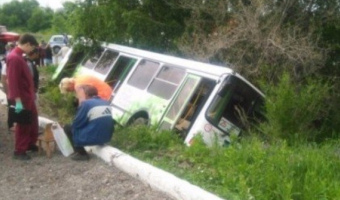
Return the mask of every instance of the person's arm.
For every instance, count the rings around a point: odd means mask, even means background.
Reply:
[[[89,111],[89,107],[84,101],[78,108],[77,112],[72,124],[72,128],[74,129],[78,129],[83,127],[87,125],[88,121],[88,116],[87,116]]]
[[[78,100],[78,105],[81,105],[82,102],[86,100],[86,97],[84,89],[80,86],[82,85],[77,85],[77,87],[75,87],[75,91],[76,97]]]
[[[15,59],[12,59],[7,61],[6,74],[7,74],[8,88],[11,92],[10,97],[7,98],[10,98],[15,99],[16,104],[15,105],[15,112],[19,113],[20,112],[24,109],[22,102],[19,86],[21,82],[20,77],[21,72],[22,74],[22,62],[19,61]]]
[[[12,91],[10,93],[11,96],[8,98],[14,99],[21,98],[20,90],[19,89],[20,84],[22,81],[20,80],[20,76],[22,73],[22,62],[18,61],[17,58],[11,58],[13,59],[8,59],[7,62],[6,71],[8,87],[8,91]]]

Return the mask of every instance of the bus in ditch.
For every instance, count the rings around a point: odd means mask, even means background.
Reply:
[[[191,144],[195,135],[200,134],[207,145],[217,142],[222,145],[229,144],[231,135],[239,135],[246,127],[248,122],[252,122],[262,118],[262,110],[264,98],[264,94],[247,80],[227,66],[219,66],[152,52],[115,44],[105,44],[95,51],[85,56],[75,70],[75,75],[90,74],[104,80],[112,86],[113,90],[111,101],[113,119],[122,126],[134,124],[143,124],[157,126],[159,130],[173,130],[182,137],[187,145]]]

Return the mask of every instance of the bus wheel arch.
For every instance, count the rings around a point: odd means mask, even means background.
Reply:
[[[139,111],[141,112],[136,113],[128,120],[127,125],[128,126],[145,125],[149,125],[149,117],[148,113],[144,111]]]

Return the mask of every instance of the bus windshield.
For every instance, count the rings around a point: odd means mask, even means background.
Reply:
[[[225,133],[228,134],[234,133],[238,135],[241,129],[245,129],[248,122],[252,122],[256,118],[261,118],[262,113],[261,110],[263,107],[263,97],[254,89],[246,83],[240,79],[235,76],[231,75],[224,80],[224,81],[216,96],[209,107],[207,113],[207,117],[208,121],[217,127]]]

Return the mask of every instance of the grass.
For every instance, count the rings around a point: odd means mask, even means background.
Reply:
[[[277,200],[307,200],[340,199],[340,173],[340,145],[339,140],[328,140],[319,144],[308,142],[302,142],[291,146],[283,139],[277,139],[272,142],[265,142],[254,134],[236,141],[227,147],[214,146],[208,147],[203,143],[201,138],[197,137],[192,147],[188,147],[171,131],[156,132],[155,128],[142,126],[122,128],[117,126],[112,141],[112,145],[137,158],[169,172],[223,198],[230,200],[266,200],[270,199]],[[71,96],[61,96],[56,84],[48,81],[45,84],[45,93],[40,95],[43,112],[48,113],[64,123],[70,122],[75,112],[71,109],[70,100]],[[49,69],[44,69],[43,73],[50,74]]]
[[[218,146],[208,147],[198,138],[193,146],[187,147],[172,132],[157,132],[146,127],[131,127],[117,130],[114,135],[112,145],[140,159],[174,174],[219,196],[226,199],[280,199],[285,200],[292,199],[301,200],[340,199],[340,176],[337,172],[340,168],[340,148],[338,141],[329,142],[321,145],[303,144],[293,147],[282,141],[269,145],[255,137],[243,139],[239,142],[234,143],[227,148]]]

